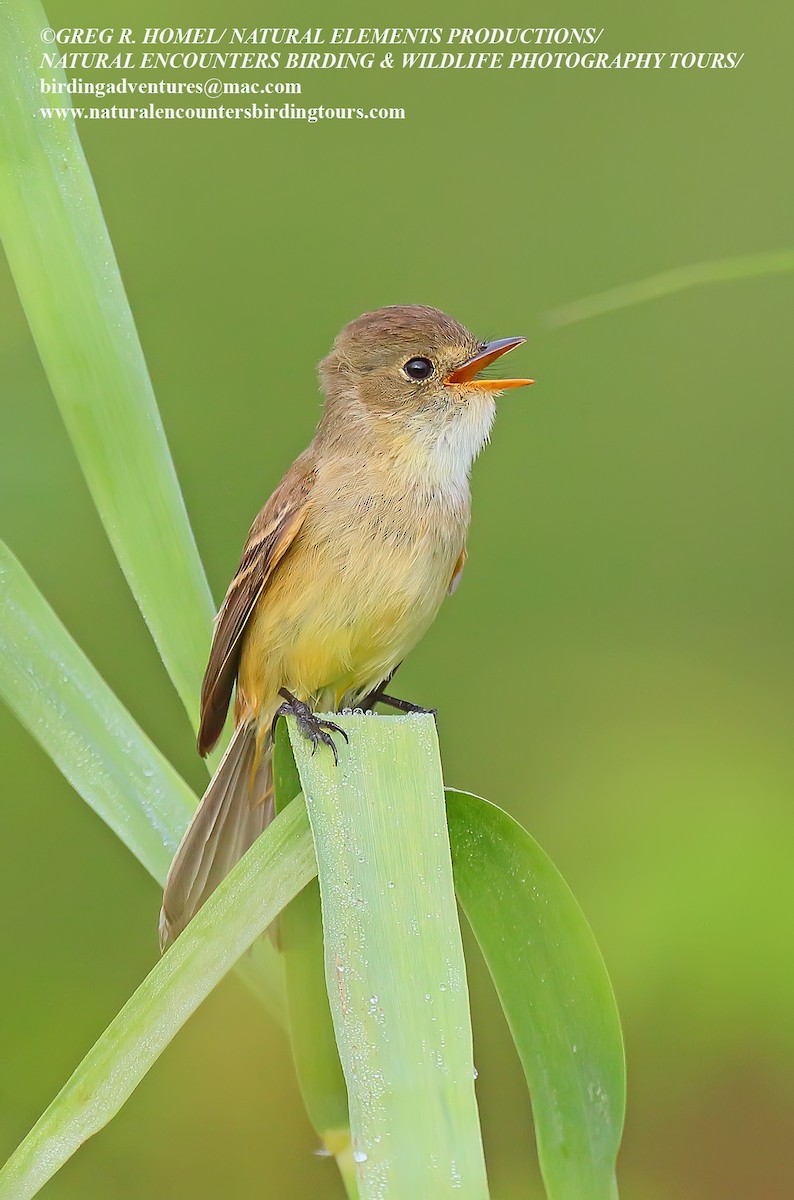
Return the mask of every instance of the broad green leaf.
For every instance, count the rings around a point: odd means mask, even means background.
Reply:
[[[337,1049],[324,976],[323,937],[319,888],[314,878],[279,915],[277,935],[285,970],[288,1020],[294,1062],[306,1111],[327,1152],[336,1158],[350,1197],[357,1196],[349,1125],[347,1091]],[[285,722],[278,723],[274,749],[274,780],[277,811],[281,811],[302,790]]]
[[[96,1133],[116,1114],[180,1028],[246,950],[317,871],[305,806],[298,798],[265,831],[137,989],[0,1172],[0,1200],[30,1200],[87,1138]]]
[[[432,716],[384,717],[334,716],[351,738],[347,746],[338,734],[339,767],[325,746],[315,753],[292,719],[287,722],[308,810],[317,854],[324,932],[326,986],[348,1092],[353,1151],[361,1200],[429,1196],[436,1200],[485,1200],[488,1194],[475,1094],[468,992],[454,893],[437,736]]]
[[[15,282],[46,373],[107,534],[168,671],[195,726],[202,671],[210,639],[213,604],[187,516],[142,351],[98,199],[73,121],[41,117],[38,64],[43,48],[39,33],[50,24],[38,0],[5,0],[0,6],[0,231]],[[71,102],[66,92],[57,97],[61,108]],[[54,68],[49,74],[64,82],[64,73]]]
[[[196,796],[144,733],[83,654],[10,550],[0,541],[0,695],[80,795],[113,830],[157,881],[163,884],[172,856],[196,805]],[[283,1022],[283,977],[277,954],[268,942],[263,942],[240,964],[239,971],[270,1011]]]
[[[621,1137],[625,1103],[625,1067],[620,1026],[612,989],[592,932],[563,878],[532,838],[507,813],[474,795],[447,789],[447,813],[458,898],[484,954],[522,1062],[530,1090],[540,1163],[549,1200],[616,1200],[615,1161]]]

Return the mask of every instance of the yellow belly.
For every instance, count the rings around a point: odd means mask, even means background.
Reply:
[[[243,643],[238,684],[238,712],[253,712],[267,720],[279,703],[278,690],[284,687],[319,710],[351,706],[382,682],[412,649],[434,619],[446,593],[462,544],[464,528],[450,528],[444,537],[429,523],[409,539],[366,537],[360,529],[326,537],[323,530],[311,525],[301,532],[272,579],[251,618]]]

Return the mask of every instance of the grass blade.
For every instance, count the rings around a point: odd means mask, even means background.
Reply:
[[[290,1035],[295,1066],[306,1111],[326,1151],[335,1157],[351,1200],[357,1196],[348,1113],[347,1091],[337,1048],[324,977],[323,937],[319,889],[316,879],[310,882],[281,913],[278,924],[279,943],[284,967]],[[278,723],[274,749],[274,779],[277,811],[281,810],[302,790],[285,722]]]
[[[0,542],[0,695],[73,786],[158,881],[163,882],[174,851],[197,803],[192,790],[150,741],[84,655],[7,546]]]
[[[38,0],[3,0],[0,11],[0,229],[11,269],[36,345],[98,511],[118,559],[168,671],[195,726],[202,668],[209,643],[214,607],[187,516],[141,348],[101,209],[73,120],[46,120],[41,117],[37,63],[43,49],[39,32],[49,24]],[[65,92],[57,98],[60,107],[70,103]],[[55,69],[50,74],[63,80],[63,73]]]
[[[0,541],[0,695],[79,794],[114,831],[156,880],[163,884],[172,857],[197,802],[188,785],[150,741],[84,655],[9,549]],[[283,977],[278,956],[269,942],[262,942],[239,966],[240,973],[274,1016],[284,1022]]]
[[[733,281],[794,271],[794,249],[788,248],[781,250],[697,263],[670,269],[638,281],[610,289],[562,306],[546,314],[546,323],[553,327],[561,327],[607,313],[706,284]]]
[[[290,899],[315,875],[316,865],[304,803],[299,799],[280,814],[221,885],[132,996],[10,1159],[0,1173],[0,1200],[30,1200],[89,1136],[93,1135],[114,1116],[186,1020]]]
[[[349,1096],[351,1128],[361,1199],[419,1196],[442,1200],[486,1200],[488,1193],[475,1095],[468,993],[453,886],[437,737],[432,716],[375,717],[335,716],[350,736],[349,747],[339,737],[340,767],[324,747],[315,754],[291,718],[288,723],[317,851],[325,940],[326,985]]]
[[[616,1200],[615,1161],[620,1141],[625,1105],[625,1070],[621,1032],[612,989],[599,950],[579,906],[559,873],[534,840],[506,813],[476,796],[447,790],[448,819],[458,897],[488,964],[529,1083],[541,1170],[549,1200]]]

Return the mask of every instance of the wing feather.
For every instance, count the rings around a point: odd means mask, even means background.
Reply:
[[[461,578],[467,557],[467,553],[465,544],[458,558],[447,590],[449,595],[453,595],[457,588]]]
[[[242,636],[247,623],[271,576],[297,535],[306,517],[315,476],[314,463],[307,454],[296,461],[251,526],[238,569],[229,587],[216,620],[210,654],[201,690],[201,720],[198,738],[199,754],[206,755],[213,748],[221,734],[238,671]]]

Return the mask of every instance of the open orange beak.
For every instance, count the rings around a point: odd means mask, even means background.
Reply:
[[[518,379],[484,379],[478,378],[480,372],[501,356],[525,342],[526,338],[514,337],[488,342],[480,352],[450,374],[445,380],[445,384],[465,385],[484,391],[499,391],[533,384],[534,380],[526,378]]]

